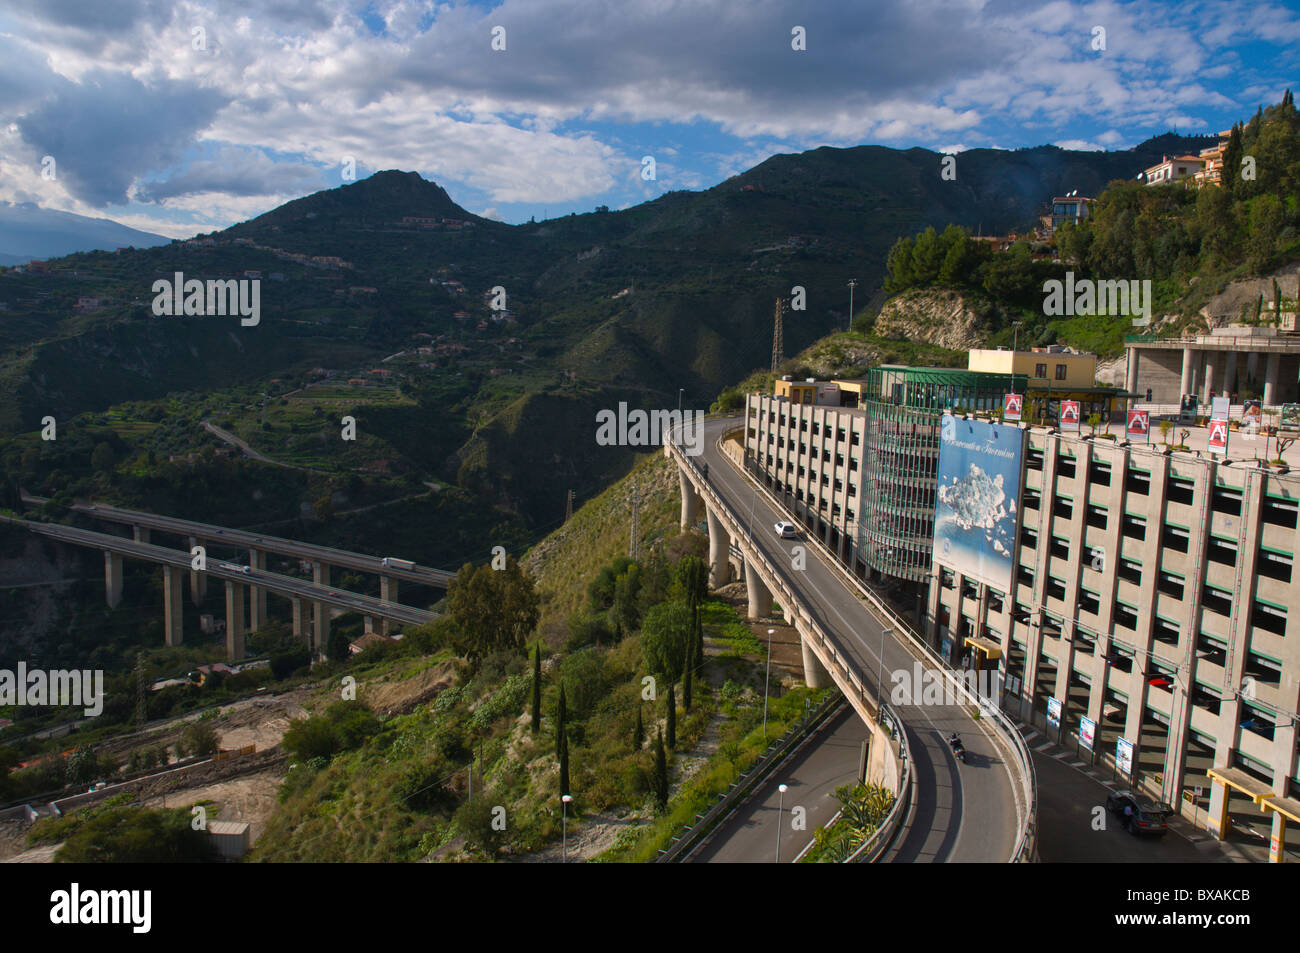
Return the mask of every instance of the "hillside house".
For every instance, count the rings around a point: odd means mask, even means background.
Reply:
[[[1207,161],[1199,156],[1180,155],[1178,156],[1165,156],[1160,163],[1147,169],[1141,174],[1146,185],[1167,184],[1194,177],[1199,172],[1203,172]]]

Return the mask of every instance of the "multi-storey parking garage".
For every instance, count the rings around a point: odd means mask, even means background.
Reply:
[[[839,381],[838,401],[858,406],[824,406],[752,394],[747,403],[745,446],[748,464],[858,578],[905,580],[921,591],[926,636],[953,663],[996,673],[1002,707],[1036,724],[1218,834],[1225,833],[1230,818],[1264,820],[1281,841],[1287,817],[1300,822],[1300,762],[1296,725],[1300,703],[1300,598],[1294,564],[1299,547],[1300,478],[1247,461],[1055,432],[1052,428],[1003,427],[1016,444],[1013,534],[1007,540],[1013,568],[1005,588],[962,574],[960,561],[933,550],[937,467],[945,410],[993,410],[1020,381],[969,372],[883,367],[860,381]]]
[[[1011,593],[974,583],[936,559],[927,615],[935,639],[957,654],[970,650],[976,667],[996,664],[1005,679],[1003,706],[1051,730],[1150,793],[1222,831],[1229,810],[1244,818],[1271,811],[1275,837],[1300,806],[1291,793],[1300,788],[1296,719],[1300,700],[1300,596],[1295,571],[1300,479],[1242,462],[1062,434],[1035,427],[1027,431]]]
[[[836,380],[838,405],[820,405],[768,395],[751,395],[747,403],[746,456],[772,489],[862,579],[869,574],[917,583],[925,581],[930,572],[935,484],[940,418],[946,409],[991,411],[1002,406],[1003,394],[1027,386],[1025,376],[952,369],[881,366],[860,380]]]

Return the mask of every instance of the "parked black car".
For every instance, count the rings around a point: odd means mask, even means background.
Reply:
[[[1169,805],[1156,801],[1150,797],[1132,792],[1113,792],[1107,796],[1106,808],[1122,819],[1126,830],[1135,835],[1163,836],[1168,830],[1167,818],[1175,812]]]

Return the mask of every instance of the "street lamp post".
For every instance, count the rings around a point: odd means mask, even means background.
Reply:
[[[678,408],[679,421],[680,417],[682,405],[682,399],[684,391],[684,388],[679,388]]]
[[[783,822],[783,795],[788,790],[788,786],[783,783],[778,786],[779,798],[777,833],[776,855],[774,859],[774,863],[780,863],[780,852],[781,829]]]
[[[847,283],[850,290],[850,305],[848,319],[848,325],[846,330],[852,331],[853,305],[854,289],[858,280],[852,279]]]
[[[565,794],[561,797],[563,817],[562,822],[562,862],[567,864],[567,806],[573,799],[571,795]]]
[[[770,677],[771,649],[772,638],[775,630],[769,627],[768,632],[767,661],[766,666],[765,682],[764,705],[763,730],[764,741],[766,739],[766,732],[768,701],[768,696]]]

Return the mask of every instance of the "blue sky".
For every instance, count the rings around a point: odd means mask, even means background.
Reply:
[[[343,160],[354,158],[358,177],[383,169],[413,170],[445,187],[458,203],[475,213],[511,222],[636,204],[669,190],[708,188],[776,153],[867,143],[948,151],[1056,144],[1066,148],[1124,149],[1160,132],[1212,133],[1280,98],[1298,75],[1300,13],[1281,3],[1221,0],[1074,3],[1009,0],[910,0],[906,3],[776,0],[649,0],[627,3],[584,0],[508,0],[502,3],[315,0],[7,0],[0,10],[0,199],[104,217],[177,238],[224,227],[310,192],[343,184]],[[655,179],[642,178],[643,156],[655,157]],[[505,50],[492,49],[496,27],[503,28]],[[792,49],[796,27],[803,28],[805,50]]]

